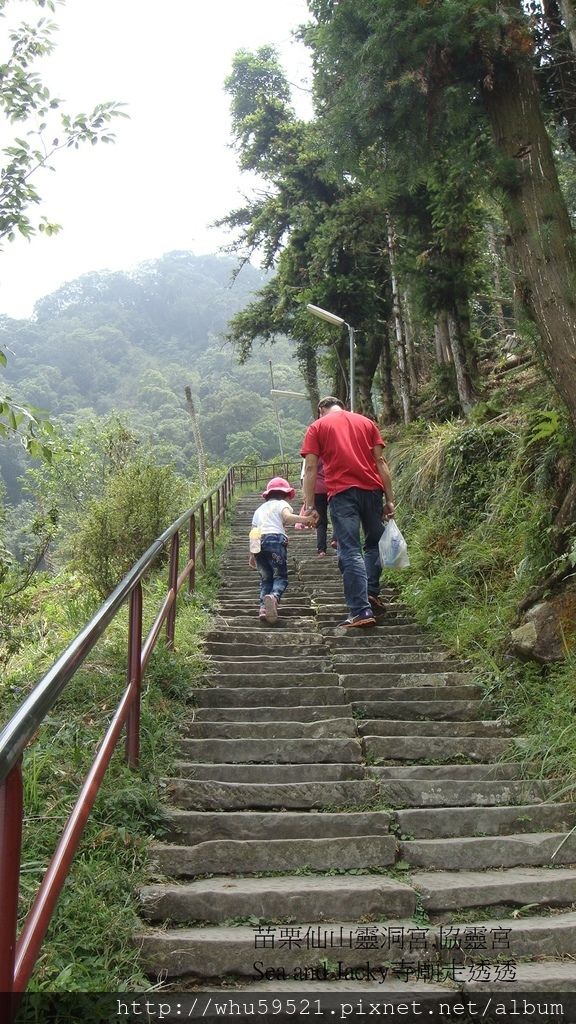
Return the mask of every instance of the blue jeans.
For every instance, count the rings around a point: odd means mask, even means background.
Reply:
[[[367,595],[379,595],[381,569],[379,560],[378,543],[384,529],[382,520],[383,508],[383,492],[379,490],[369,490],[353,487],[338,493],[329,499],[329,508],[335,535],[338,542],[338,565],[343,577],[345,599],[351,618],[371,608]],[[364,534],[364,555],[362,549],[360,526]]]
[[[257,566],[260,576],[260,606],[263,606],[264,596],[271,594],[279,601],[288,585],[287,546],[287,538],[281,534],[268,534],[261,537],[261,551],[255,557]]]

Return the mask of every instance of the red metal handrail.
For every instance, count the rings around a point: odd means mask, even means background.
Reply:
[[[131,767],[138,767],[140,752],[140,702],[143,675],[162,627],[166,622],[166,643],[170,649],[174,643],[177,594],[187,579],[189,592],[195,591],[197,559],[205,569],[208,550],[213,551],[236,487],[253,484],[257,487],[267,476],[299,474],[300,462],[283,462],[262,466],[239,465],[231,468],[221,482],[166,530],[150,547],[101,606],[94,616],[35,687],[0,733],[0,949],[0,993],[23,993],[31,975],[53,912],[105,773],[124,726],[126,730],[126,758]],[[17,939],[17,915],[24,808],[23,803],[22,760],[24,752],[56,700],[111,622],[129,600],[127,685],[98,750],[22,928]],[[168,589],[146,639],[142,637],[143,600],[142,579],[169,543],[170,547]],[[180,530],[188,526],[187,564],[179,573]]]

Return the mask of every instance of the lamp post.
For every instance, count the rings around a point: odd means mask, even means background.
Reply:
[[[354,411],[355,401],[355,360],[354,337],[354,328],[341,317],[313,304],[307,304],[307,311],[313,315],[330,323],[337,326],[346,326],[349,336],[349,397],[350,411]]]

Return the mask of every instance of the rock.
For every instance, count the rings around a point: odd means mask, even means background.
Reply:
[[[573,617],[576,604],[576,594],[563,594],[546,601],[542,601],[535,605],[526,613],[524,623],[511,633],[511,652],[522,659],[532,659],[544,664],[561,661],[565,658],[568,645],[573,641]],[[567,609],[567,601],[571,607]]]

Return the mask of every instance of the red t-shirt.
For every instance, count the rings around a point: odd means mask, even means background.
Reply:
[[[352,487],[368,490],[385,490],[375,464],[373,450],[376,445],[386,445],[375,423],[363,415],[342,410],[338,412],[330,412],[314,421],[307,430],[300,455],[314,454],[323,460],[328,497]]]

